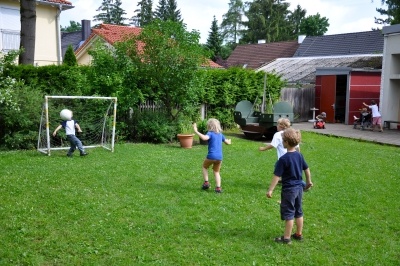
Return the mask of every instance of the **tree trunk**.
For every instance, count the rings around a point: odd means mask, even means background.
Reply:
[[[20,48],[24,50],[19,57],[19,64],[29,64],[34,65],[35,45],[36,21],[36,0],[20,0],[20,9],[21,29]]]

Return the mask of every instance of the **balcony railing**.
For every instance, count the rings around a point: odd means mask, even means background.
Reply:
[[[20,31],[10,30],[1,29],[0,32],[1,47],[0,48],[1,51],[6,52],[13,50],[18,50],[20,46]]]

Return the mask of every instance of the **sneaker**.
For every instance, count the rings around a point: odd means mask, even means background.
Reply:
[[[221,187],[216,187],[215,190],[216,193],[222,193],[222,191]]]
[[[72,157],[73,155],[69,153],[67,153],[67,157]]]
[[[80,156],[87,156],[89,154],[85,152],[82,153],[80,153]]]
[[[278,237],[274,239],[275,242],[285,244],[291,244],[291,239],[285,239],[284,236],[280,236],[282,237]]]
[[[208,181],[205,181],[202,186],[202,189],[205,190],[209,189],[210,187],[210,185]]]
[[[291,235],[292,238],[296,240],[301,241],[303,240],[303,236],[302,235],[298,235],[295,233]]]

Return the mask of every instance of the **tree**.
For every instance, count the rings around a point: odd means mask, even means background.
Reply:
[[[69,21],[70,23],[70,25],[65,27],[61,27],[61,31],[66,32],[72,32],[81,31],[82,29],[82,25],[78,22],[73,21]]]
[[[388,16],[385,18],[387,19],[376,18],[375,16],[375,23],[378,24],[384,24],[382,25],[388,24],[392,25],[400,23],[400,0],[381,0],[382,5],[386,4],[388,9],[378,8],[375,10],[382,15]]]
[[[303,19],[305,18],[306,14],[307,11],[304,9],[302,9],[300,5],[297,5],[296,9],[292,12],[291,11],[288,17],[290,23],[293,29],[292,32],[294,38],[298,36],[300,33],[300,25]]]
[[[325,17],[321,17],[319,13],[315,14],[317,15],[311,15],[302,20],[300,26],[300,33],[309,36],[320,36],[325,35],[323,34],[327,32],[329,25],[328,21],[330,20]]]
[[[248,27],[243,37],[242,43],[256,43],[260,40],[264,40],[268,42],[272,42],[289,40],[293,37],[290,33],[290,25],[287,19],[289,12],[288,8],[290,4],[285,2],[285,0],[255,0],[252,2],[247,2],[246,4],[248,8],[245,13],[248,19],[248,21],[243,24]]]
[[[198,105],[198,100],[202,86],[199,85],[198,70],[206,61],[207,56],[205,51],[199,43],[200,36],[199,32],[194,30],[190,32],[186,31],[186,26],[182,23],[170,21],[162,21],[157,19],[145,27],[138,36],[134,36],[131,40],[121,43],[115,47],[120,55],[129,55],[138,72],[136,77],[140,78],[141,92],[163,103],[167,111],[171,121],[176,121],[182,114],[193,115],[193,111]]]
[[[150,23],[153,19],[152,5],[152,0],[141,0],[143,1],[139,1],[137,5],[139,8],[134,11],[137,14],[131,18],[132,23],[137,26],[142,27]]]
[[[101,21],[102,23],[111,24],[111,13],[110,11],[113,0],[103,0],[102,4],[101,5],[96,11],[100,11],[102,12],[98,14],[93,17],[94,19],[94,21]]]
[[[126,18],[123,16],[127,14],[126,13],[121,7],[122,3],[121,0],[115,0],[115,2],[112,6],[111,13],[113,24],[120,25],[125,25],[124,22],[127,18]]]
[[[36,21],[36,1],[28,0],[21,0],[20,4],[21,29],[20,48],[22,51],[19,56],[19,64],[29,64],[34,65],[35,45]]]
[[[64,56],[63,63],[65,65],[72,66],[76,66],[77,64],[77,62],[72,45],[69,45],[66,51]]]
[[[214,15],[212,23],[206,45],[208,49],[212,52],[212,59],[214,62],[218,59],[216,58],[221,58],[222,44],[223,40],[218,26],[218,22],[216,19],[215,15]]]
[[[230,0],[228,12],[223,15],[223,20],[221,24],[221,28],[223,29],[223,37],[227,42],[231,42],[236,43],[238,42],[241,35],[241,28],[243,24],[242,18],[244,14],[244,5],[242,0]]]
[[[126,14],[126,12],[120,7],[122,3],[120,0],[115,0],[115,4],[113,0],[103,0],[103,1],[101,5],[96,11],[98,11],[102,12],[98,14],[93,17],[95,22],[96,21],[100,21],[103,23],[108,24],[121,25],[125,25],[124,22],[127,19],[122,16]]]
[[[157,9],[157,15],[156,17],[162,20],[166,21],[168,20],[176,22],[182,23],[182,18],[180,9],[178,9],[178,4],[177,6],[176,0],[160,0],[159,5],[160,9]],[[158,14],[161,14],[161,17],[158,16]],[[163,5],[164,6],[166,7],[164,9]]]
[[[160,0],[156,9],[154,13],[155,14],[155,18],[157,18],[161,20],[166,21],[167,19],[167,5],[166,0]]]

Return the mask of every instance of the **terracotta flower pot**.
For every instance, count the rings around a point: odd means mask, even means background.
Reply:
[[[180,142],[181,147],[184,148],[192,148],[193,142],[194,134],[178,134],[177,136]]]

